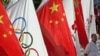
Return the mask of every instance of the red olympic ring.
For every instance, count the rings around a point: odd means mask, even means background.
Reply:
[[[37,56],[39,56],[39,54],[37,50],[33,48],[28,48],[30,49],[26,50],[25,55],[31,50],[35,51],[37,54]]]

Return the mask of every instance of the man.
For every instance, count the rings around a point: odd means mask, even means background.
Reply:
[[[98,56],[98,49],[96,45],[97,37],[97,35],[96,34],[92,34],[91,37],[91,42],[87,44],[87,45],[85,49],[84,56]]]

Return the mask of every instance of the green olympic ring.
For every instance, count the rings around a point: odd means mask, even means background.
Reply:
[[[14,30],[22,32],[21,33],[20,38],[19,36],[19,40],[23,48],[28,48],[32,45],[33,41],[33,39],[32,35],[28,32],[23,32],[20,28],[19,30],[18,28]],[[31,43],[28,45],[23,44],[24,39],[24,37],[25,39],[24,34],[26,34],[30,35],[31,39]]]
[[[32,50],[36,52],[37,54],[37,56],[39,56],[39,54],[37,50],[33,48],[28,48],[25,53],[26,56],[28,56],[30,55],[30,51]],[[28,55],[27,54],[28,52]]]
[[[19,39],[19,40],[24,38],[21,37],[24,36],[24,34],[25,34],[26,34],[30,35],[31,39],[31,43],[28,45],[23,45],[23,43],[21,44],[23,48],[29,48],[33,43],[33,39],[32,35],[28,32],[22,32],[24,33],[23,35],[22,33]]]

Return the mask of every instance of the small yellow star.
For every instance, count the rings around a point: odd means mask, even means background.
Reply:
[[[58,24],[58,21],[55,21],[55,24]]]
[[[2,17],[3,19],[3,15],[1,15],[0,18],[0,23],[3,24]]]
[[[53,21],[51,20],[49,21],[50,25]]]
[[[64,18],[61,18],[62,23],[64,20]]]
[[[10,25],[11,30],[12,29],[12,25]]]
[[[7,38],[7,35],[5,34],[2,35],[4,36],[2,37]]]
[[[9,34],[12,35],[12,33],[13,32],[9,31]]]
[[[51,13],[55,12],[56,11],[57,13],[58,9],[58,5],[54,3],[53,4],[50,8],[51,9]]]
[[[64,14],[63,12],[63,16],[66,16],[65,12]]]

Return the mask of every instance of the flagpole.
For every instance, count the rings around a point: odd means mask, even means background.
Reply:
[[[90,36],[90,32],[91,24],[90,19],[91,11],[91,7],[92,5],[90,0],[90,3],[89,11],[89,15],[88,26],[88,37]],[[90,38],[88,38],[88,39],[89,39]]]
[[[81,52],[80,47],[78,36],[78,32],[76,31],[74,36],[75,38],[76,46],[77,56],[81,56]]]

